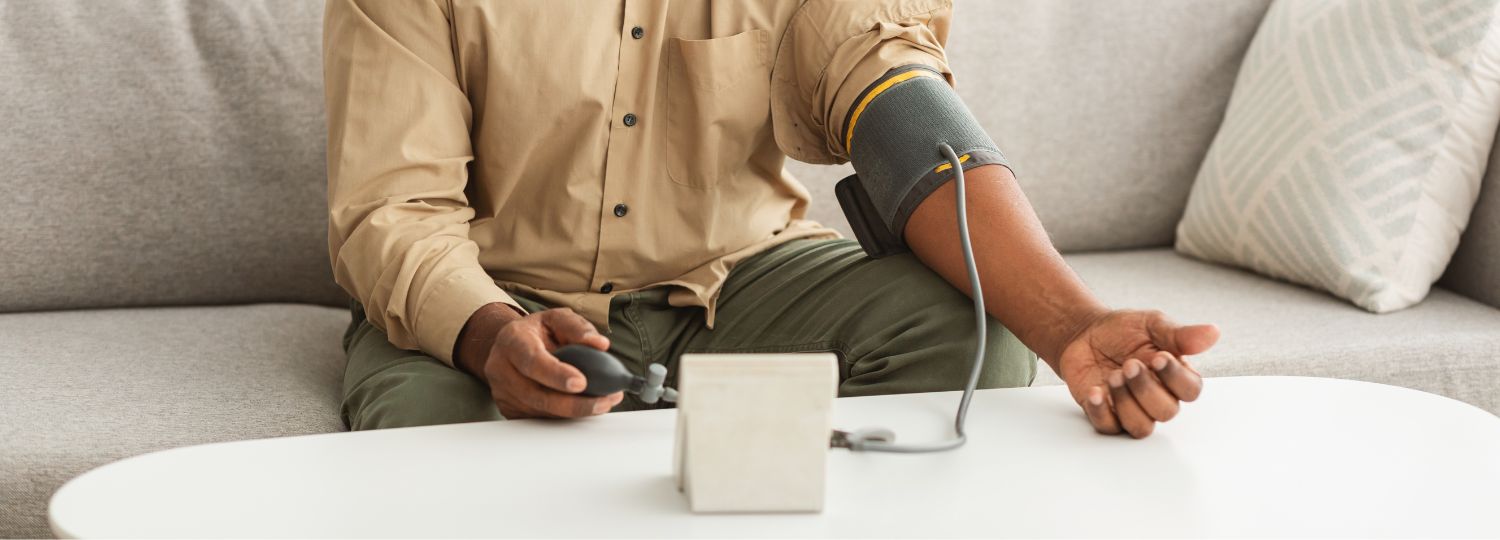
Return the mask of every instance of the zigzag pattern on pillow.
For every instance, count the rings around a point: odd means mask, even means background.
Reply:
[[[1177,238],[1177,250],[1194,257],[1245,267],[1267,275],[1329,291],[1373,312],[1386,312],[1410,306],[1423,299],[1452,256],[1475,200],[1500,113],[1500,31],[1495,23],[1496,0],[1278,0],[1264,19],[1239,74],[1226,117],[1198,175]]]

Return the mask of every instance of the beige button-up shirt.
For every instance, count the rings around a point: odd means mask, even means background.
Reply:
[[[782,242],[836,234],[804,218],[807,190],[782,170],[785,156],[819,164],[845,161],[842,127],[858,94],[889,69],[919,62],[949,75],[943,51],[951,10],[949,0],[328,0],[324,36],[328,142],[330,255],[337,283],[365,305],[370,320],[399,348],[419,349],[448,363],[457,336],[470,315],[488,302],[514,303],[507,290],[572,308],[600,326],[607,323],[610,295],[650,287],[670,287],[672,305],[703,307],[712,326],[715,301],[728,272],[738,261]]]

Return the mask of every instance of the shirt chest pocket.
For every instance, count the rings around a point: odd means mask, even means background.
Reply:
[[[727,37],[701,40],[671,39],[668,44],[666,105],[667,123],[666,167],[668,176],[677,184],[699,188],[710,188],[743,168],[755,149],[757,136],[769,123],[770,76],[769,47],[769,31],[757,29]]]

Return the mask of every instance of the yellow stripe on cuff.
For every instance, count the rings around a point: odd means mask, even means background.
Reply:
[[[943,163],[934,169],[933,173],[940,173],[949,169],[952,167],[951,163]],[[959,157],[959,164],[966,163],[970,158],[970,154],[966,153]]]
[[[869,92],[860,102],[851,115],[846,133],[845,152],[852,154],[852,139],[857,121],[863,112],[876,96],[893,86],[901,82],[917,77],[941,78],[937,73],[923,69],[912,69],[912,70],[901,73],[881,83]]]

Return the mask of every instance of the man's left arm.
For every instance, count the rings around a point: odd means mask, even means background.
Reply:
[[[1210,325],[1178,326],[1158,311],[1112,311],[1094,296],[1055,250],[1008,167],[988,164],[966,171],[966,192],[973,250],[989,312],[1039,355],[1059,374],[1096,429],[1104,434],[1125,431],[1138,438],[1151,434],[1155,423],[1169,420],[1177,414],[1180,402],[1198,398],[1202,380],[1184,357],[1205,351],[1217,340],[1218,330]],[[957,232],[955,185],[950,182],[938,188],[918,206],[905,227],[906,242],[919,259],[959,289],[970,292]]]
[[[1112,311],[1095,297],[1056,252],[1001,154],[951,89],[952,76],[942,51],[952,14],[949,0],[921,0],[901,2],[847,2],[811,0],[791,22],[776,61],[772,110],[778,143],[791,157],[816,164],[852,159],[864,192],[875,193],[871,215],[855,226],[862,234],[873,231],[903,243],[922,261],[962,291],[970,290],[957,234],[955,190],[937,145],[951,142],[964,157],[971,237],[988,311],[1057,371],[1098,432],[1147,436],[1157,422],[1175,417],[1180,402],[1197,399],[1202,379],[1183,357],[1208,350],[1219,334],[1211,325],[1179,326],[1155,311]]]

